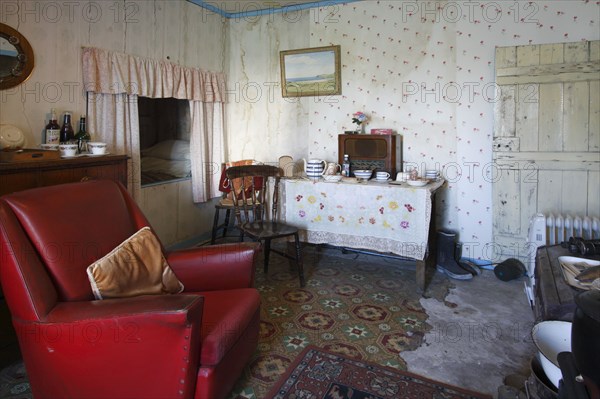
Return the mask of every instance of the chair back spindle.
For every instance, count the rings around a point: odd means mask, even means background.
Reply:
[[[269,221],[268,206],[267,202],[268,198],[268,183],[270,178],[275,178],[275,184],[273,188],[273,195],[271,205],[271,216],[270,221],[275,221],[277,214],[278,197],[277,193],[279,180],[282,171],[277,167],[269,165],[245,165],[241,166],[230,167],[226,171],[227,176],[233,187],[232,191],[234,198],[234,211],[236,219],[239,224]]]
[[[271,220],[275,221],[278,220],[278,210],[279,192],[279,188],[280,176],[275,176],[274,179],[273,191],[272,196],[273,197],[272,204],[272,215]]]

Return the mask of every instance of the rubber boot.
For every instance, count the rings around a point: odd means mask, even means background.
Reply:
[[[460,267],[464,269],[470,273],[474,276],[480,275],[481,271],[477,265],[467,260],[462,260],[462,243],[456,243],[455,248],[454,258]]]
[[[438,231],[437,238],[437,270],[446,274],[451,278],[461,280],[468,280],[473,278],[472,274],[463,268],[456,262],[455,257],[456,234],[451,232]]]

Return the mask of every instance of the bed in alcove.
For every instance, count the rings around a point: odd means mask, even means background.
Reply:
[[[143,186],[166,183],[191,177],[191,167],[189,143],[190,139],[190,123],[189,102],[185,100],[179,100],[172,98],[153,99],[144,97],[138,97],[138,107],[140,130],[141,184]]]

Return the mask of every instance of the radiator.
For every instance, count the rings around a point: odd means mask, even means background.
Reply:
[[[545,218],[546,231],[545,244],[550,245],[560,244],[564,241],[568,241],[570,237],[581,237],[584,239],[598,239],[600,236],[600,220],[596,217],[563,215],[559,214],[555,215],[549,213]]]
[[[600,219],[596,216],[585,216],[566,214],[549,214],[538,213],[530,219],[528,232],[529,256],[527,268],[528,280],[526,284],[525,289],[527,295],[532,304],[534,303],[533,292],[533,288],[535,284],[534,275],[536,251],[539,246],[552,245],[556,245],[569,240],[570,237],[581,237],[584,239],[600,239]]]

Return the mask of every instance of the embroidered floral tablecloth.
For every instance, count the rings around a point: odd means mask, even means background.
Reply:
[[[281,215],[285,222],[298,227],[303,241],[319,244],[325,243],[337,246],[365,249],[397,254],[406,257],[420,260],[424,259],[426,253],[432,205],[432,194],[442,185],[443,181],[432,182],[424,187],[411,187],[407,185],[392,185],[385,183],[370,182],[356,183],[334,183],[297,179],[282,179]]]

